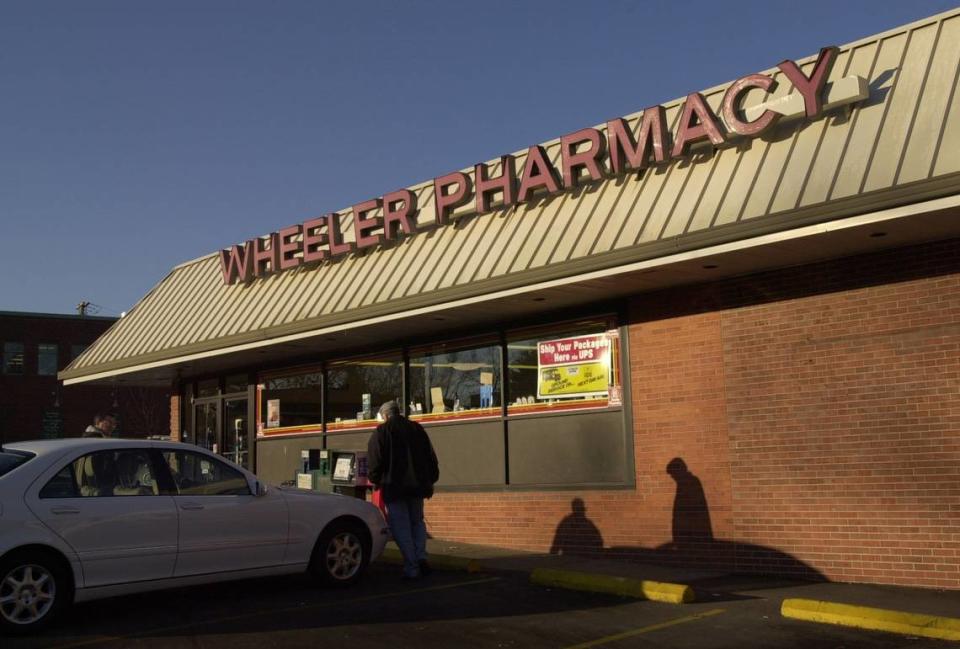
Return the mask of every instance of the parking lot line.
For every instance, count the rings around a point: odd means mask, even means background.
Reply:
[[[585,649],[602,645],[669,627],[691,622],[704,618],[724,613],[724,609],[714,609],[705,612],[684,617],[616,634],[579,644],[567,647],[564,649]]]
[[[488,577],[457,583],[401,590],[350,599],[346,599],[253,612],[218,618],[208,618],[200,621],[139,631],[132,634],[112,636],[101,636],[78,642],[49,647],[46,649],[70,649],[99,644],[106,644],[161,633],[180,631],[190,628],[249,619],[255,617],[301,611],[368,602],[393,597],[404,597],[416,593],[421,593],[489,583],[502,580],[500,577]]]

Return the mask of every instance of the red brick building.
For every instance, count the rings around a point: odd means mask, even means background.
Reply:
[[[0,441],[7,442],[45,437],[78,437],[90,425],[96,412],[118,416],[119,427],[118,434],[138,436],[169,433],[168,389],[91,385],[81,385],[64,388],[56,375],[116,322],[116,318],[19,312],[0,312],[0,337],[2,360],[0,371]]]
[[[128,315],[61,374],[67,384],[122,381],[173,388],[171,432],[247,464],[269,482],[293,479],[307,450],[365,448],[379,403],[397,398],[410,416],[424,423],[441,460],[441,480],[426,513],[434,536],[528,550],[581,553],[836,580],[960,588],[960,92],[960,9],[799,60],[740,79],[291,226],[178,266]]]

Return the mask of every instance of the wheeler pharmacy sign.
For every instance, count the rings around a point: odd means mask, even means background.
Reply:
[[[585,128],[561,137],[559,165],[552,163],[542,145],[529,146],[520,169],[514,155],[502,155],[498,164],[477,163],[471,172],[455,171],[433,179],[433,223],[419,225],[417,197],[410,189],[401,189],[352,206],[352,234],[344,228],[340,213],[326,214],[219,251],[223,281],[229,285],[305,265],[316,264],[417,233],[421,228],[446,226],[456,216],[488,213],[575,188],[578,184],[606,179],[684,158],[698,145],[720,147],[739,139],[760,137],[786,116],[817,120],[826,108],[851,103],[867,97],[866,82],[858,77],[840,79],[829,92],[830,98],[825,104],[826,82],[838,54],[836,46],[823,48],[808,74],[795,61],[785,60],[777,66],[793,87],[791,95],[744,110],[743,99],[753,88],[769,94],[778,84],[770,74],[751,74],[734,81],[725,91],[717,116],[699,91],[685,97],[676,127],[669,133],[665,106],[657,105],[643,110],[634,130],[623,117],[608,121],[603,129]]]

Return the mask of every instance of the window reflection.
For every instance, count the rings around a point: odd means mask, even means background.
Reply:
[[[332,431],[375,426],[378,422],[378,411],[381,404],[390,400],[402,401],[403,361],[397,356],[344,361],[330,364],[327,370],[327,405],[325,418],[328,430]]]
[[[407,411],[413,418],[430,421],[500,415],[501,397],[500,372],[500,351],[497,345],[489,343],[455,349],[440,347],[412,353],[410,360],[410,401],[407,405]]]
[[[260,420],[267,431],[279,428],[320,428],[322,421],[322,374],[318,371],[313,371],[272,377],[264,380],[260,403]]]

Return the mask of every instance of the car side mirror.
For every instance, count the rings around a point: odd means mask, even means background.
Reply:
[[[260,497],[266,495],[267,491],[266,486],[258,480],[254,484],[254,492],[255,496]]]

